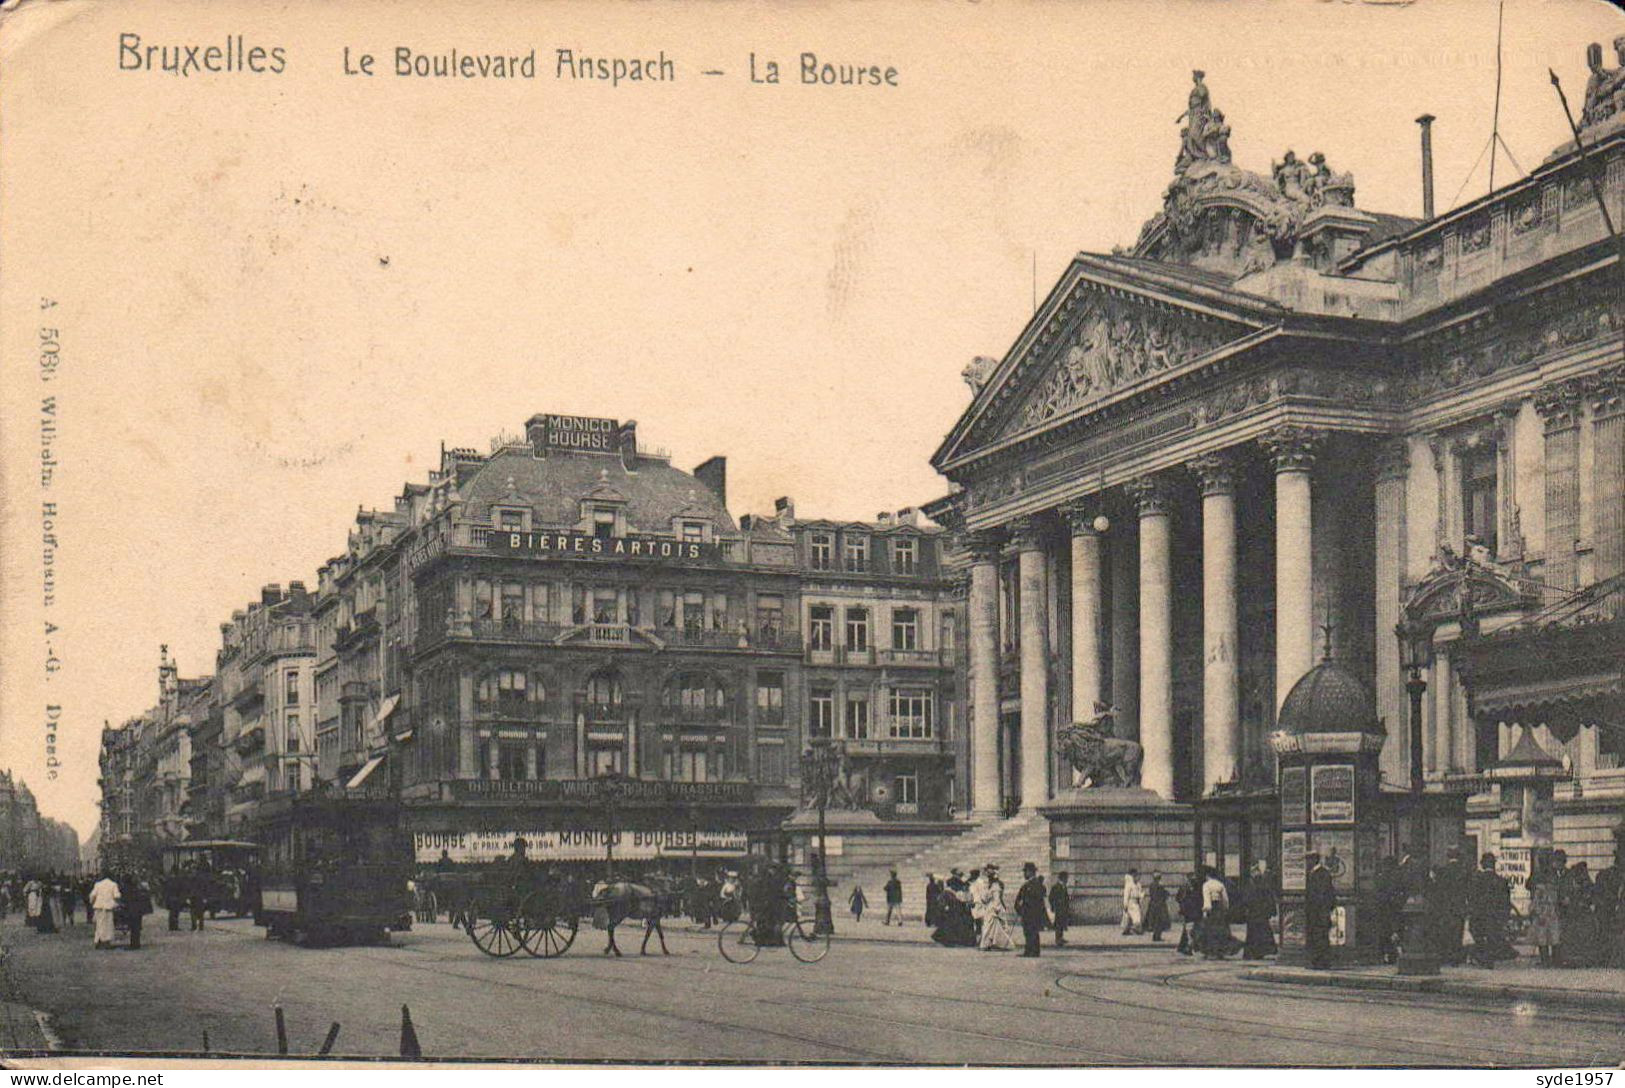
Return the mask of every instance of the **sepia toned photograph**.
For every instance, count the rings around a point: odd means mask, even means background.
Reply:
[[[665,1077],[780,1067],[1052,1069],[1116,1079],[1317,1070],[1511,1070],[1535,1088],[1607,1086],[1625,1052],[1625,13],[1605,0],[953,0],[376,3],[18,0],[0,7],[0,1071],[168,1070],[184,1077],[631,1066]]]

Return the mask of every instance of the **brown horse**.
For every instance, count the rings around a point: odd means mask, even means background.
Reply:
[[[607,931],[607,943],[603,954],[621,956],[615,935],[617,926],[629,918],[644,919],[645,925],[640,954],[647,955],[650,936],[658,936],[662,954],[670,955],[660,922],[663,917],[677,912],[677,893],[663,882],[635,883],[627,881],[612,881],[594,886],[590,905],[594,908],[595,926],[599,920],[597,912],[602,909],[604,926]]]

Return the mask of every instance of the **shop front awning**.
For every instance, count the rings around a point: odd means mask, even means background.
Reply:
[[[358,789],[385,759],[386,755],[378,755],[370,758],[346,784],[346,789]]]
[[[372,722],[372,730],[374,735],[381,735],[387,721],[399,703],[401,697],[398,693],[387,697],[382,703]]]
[[[1467,689],[1474,720],[1548,725],[1559,738],[1567,741],[1580,725],[1625,718],[1625,615],[1587,622],[1519,626],[1455,643],[1451,658]]]
[[[657,856],[663,859],[683,859],[687,858],[708,859],[736,859],[746,857],[749,851],[744,847],[735,848],[703,847],[693,850],[674,846],[661,848]]]

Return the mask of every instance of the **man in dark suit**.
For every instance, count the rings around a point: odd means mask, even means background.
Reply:
[[[1508,880],[1496,871],[1496,855],[1486,852],[1481,858],[1479,871],[1473,874],[1469,899],[1469,924],[1473,939],[1472,962],[1481,967],[1493,968],[1497,960],[1516,956],[1507,945],[1506,924],[1511,911],[1510,886]]]
[[[1047,893],[1053,928],[1055,933],[1055,947],[1066,946],[1065,933],[1070,924],[1071,917],[1070,890],[1067,884],[1068,874],[1061,871]]]
[[[1044,881],[1038,874],[1035,863],[1027,862],[1023,868],[1024,881],[1016,897],[1014,909],[1021,922],[1025,940],[1023,957],[1039,958],[1042,932],[1049,922]]]
[[[1331,966],[1331,958],[1329,937],[1333,912],[1337,904],[1332,875],[1324,865],[1318,852],[1309,852],[1305,858],[1309,868],[1306,880],[1305,925],[1310,966],[1315,969],[1325,969]]]
[[[1467,914],[1472,876],[1458,847],[1448,849],[1446,863],[1437,870],[1432,883],[1428,906],[1430,937],[1435,953],[1443,964],[1458,965],[1466,960],[1462,940]]]

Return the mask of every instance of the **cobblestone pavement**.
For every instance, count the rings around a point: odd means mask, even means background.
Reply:
[[[1250,981],[1237,961],[1210,964],[1140,951],[1080,951],[1034,959],[919,944],[836,940],[825,961],[799,964],[784,949],[765,949],[753,965],[728,964],[710,934],[673,930],[670,957],[639,957],[637,929],[623,930],[624,960],[603,957],[603,934],[584,928],[568,955],[555,960],[487,958],[447,924],[422,926],[383,948],[306,949],[269,941],[248,921],[218,922],[201,934],[167,932],[156,915],[143,951],[93,951],[86,926],[48,937],[8,924],[5,972],[14,1000],[49,1013],[52,1026],[70,1048],[112,1051],[199,1051],[206,1032],[214,1052],[275,1053],[274,1003],[284,1008],[292,1053],[314,1054],[332,1021],[342,1024],[336,1052],[359,1055],[397,1054],[402,1003],[408,1006],[425,1055],[573,1059],[1097,1064],[1616,1065],[1625,1055],[1625,1030],[1617,1013],[1502,999],[1472,999],[1446,994],[1355,992]]]

